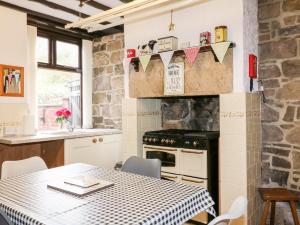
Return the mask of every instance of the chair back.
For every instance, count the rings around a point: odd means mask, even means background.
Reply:
[[[247,203],[248,203],[247,199],[243,196],[241,196],[237,198],[231,206],[228,212],[228,215],[230,215],[231,219],[236,219],[242,216],[245,212],[247,208]]]
[[[126,172],[133,173],[150,177],[156,178],[160,178],[161,176],[161,161],[158,159],[144,159],[139,157],[133,156],[128,159],[125,162],[121,169],[121,171]]]
[[[4,212],[0,210],[0,224],[3,225],[13,225],[13,224],[8,217]]]
[[[15,161],[7,161],[3,162],[1,172],[1,179],[12,177],[14,177],[25,174],[36,172],[42,170],[48,169],[43,159],[39,157],[35,156],[27,159]]]
[[[248,203],[247,199],[243,196],[240,196],[234,201],[229,210],[226,214],[221,215],[212,220],[208,225],[227,225],[231,222],[229,221],[240,218],[245,212],[247,208],[247,203]]]

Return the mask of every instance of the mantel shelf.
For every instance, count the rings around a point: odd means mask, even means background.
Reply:
[[[212,47],[209,45],[210,46],[206,46],[200,47],[199,52],[200,54],[206,52],[212,52],[214,55],[216,63],[218,60],[213,51]],[[139,57],[133,57],[130,62],[134,67],[135,71],[138,72],[139,70],[139,64],[140,62]],[[184,50],[180,49],[181,50],[175,50],[173,56],[174,57],[181,56],[185,56]],[[160,59],[160,54],[158,53],[151,55],[151,60]],[[235,43],[231,43],[229,47],[229,48],[233,48],[237,46],[236,45]]]

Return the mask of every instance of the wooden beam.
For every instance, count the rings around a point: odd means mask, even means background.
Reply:
[[[85,4],[91,6],[100,10],[105,11],[111,9],[111,8],[107,6],[97,2],[93,0],[85,0],[84,3]],[[81,0],[77,0],[79,1]]]
[[[80,14],[82,18],[86,18],[90,16],[90,15],[85,14],[67,7],[51,2],[47,0],[30,0],[28,1],[35,2],[36,2],[44,5],[53,9],[54,9],[66,12],[74,15],[78,17],[80,17]]]
[[[5,2],[1,0],[0,1],[0,5],[13,9],[23,12],[24,12],[29,15],[38,16],[38,17],[46,19],[57,22],[57,23],[66,24],[71,22],[69,21],[55,17],[48,15],[37,12],[29,9],[25,8],[9,3]]]
[[[92,39],[111,34],[123,32],[124,31],[123,26],[118,26],[103,31],[99,31],[91,33],[89,33],[85,30],[79,29],[78,28],[66,30],[64,27],[67,24],[71,22],[66,20],[44,14],[31,10],[9,3],[0,0],[0,5],[16,10],[23,12],[27,14],[27,24],[30,25],[37,27],[40,29],[61,34],[61,35],[65,35],[77,38],[92,40]]]

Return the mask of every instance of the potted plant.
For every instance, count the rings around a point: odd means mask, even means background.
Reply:
[[[68,130],[71,132],[73,131],[73,129],[70,118],[72,114],[72,113],[69,109],[65,108],[63,108],[59,110],[56,113],[56,121],[59,125],[60,123],[60,128],[62,129],[64,124],[66,124]]]

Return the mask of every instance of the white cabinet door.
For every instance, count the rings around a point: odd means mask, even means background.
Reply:
[[[109,135],[89,137],[85,138],[69,139],[65,140],[65,164],[76,163],[84,163],[106,168],[113,169],[116,163],[120,161],[121,151],[121,135],[117,134],[115,135]]]

